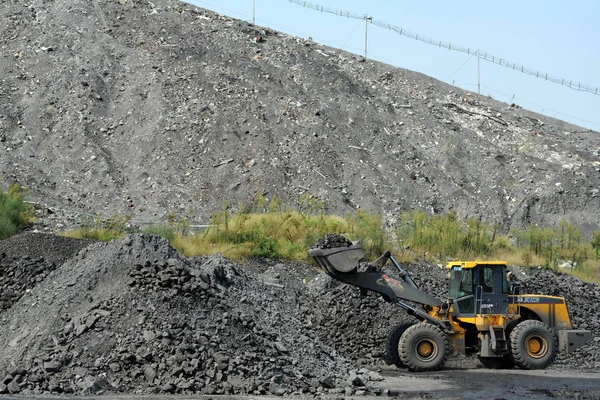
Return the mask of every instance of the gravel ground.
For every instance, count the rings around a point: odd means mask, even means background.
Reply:
[[[17,254],[21,257],[6,256],[0,264],[0,294],[13,293],[0,312],[0,356],[0,393],[23,394],[192,394],[206,394],[299,396],[382,394],[379,382],[384,378],[372,366],[385,367],[385,339],[392,326],[405,318],[404,313],[373,294],[361,299],[357,289],[338,283],[306,263],[250,260],[243,264],[234,263],[217,254],[209,257],[184,258],[163,239],[150,235],[134,235],[109,243],[93,243],[26,232],[0,242],[2,254]],[[595,341],[570,356],[561,356],[549,370],[600,371],[600,325],[591,305],[600,303],[600,289],[570,276],[534,269],[518,271],[529,290],[566,297],[576,327],[592,329]],[[435,265],[420,262],[404,265],[419,286],[440,297],[445,297],[444,271]],[[474,358],[458,356],[449,358],[447,370],[481,367]],[[49,269],[47,260],[65,261]],[[24,271],[26,284],[19,284],[21,275],[13,271]]]

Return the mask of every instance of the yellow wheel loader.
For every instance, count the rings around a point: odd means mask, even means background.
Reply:
[[[388,361],[414,371],[429,371],[442,369],[450,353],[475,354],[486,368],[501,368],[544,369],[554,361],[558,352],[570,353],[591,340],[591,332],[586,330],[573,330],[566,303],[564,298],[544,295],[521,294],[519,282],[510,282],[507,275],[507,263],[502,261],[490,261],[450,262],[447,266],[449,274],[449,295],[447,300],[439,299],[418,288],[413,280],[388,251],[374,262],[358,267],[365,254],[357,241],[348,246],[329,248],[311,248],[308,253],[327,274],[340,281],[358,287],[364,295],[368,290],[380,294],[386,301],[397,304],[417,320],[400,324],[394,327],[389,334],[387,342]],[[389,260],[396,269],[396,277],[389,276],[382,269]]]

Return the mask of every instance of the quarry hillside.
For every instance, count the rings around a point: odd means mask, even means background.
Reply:
[[[133,213],[133,222],[162,222],[169,212],[203,223],[226,202],[232,206],[251,203],[258,196],[281,198],[285,205],[297,206],[303,194],[326,202],[325,211],[342,214],[358,209],[385,215],[387,224],[394,227],[403,212],[417,209],[439,214],[455,210],[459,217],[474,216],[500,225],[504,229],[535,223],[552,224],[566,218],[589,232],[600,227],[600,134],[445,84],[429,77],[223,16],[175,0],[5,1],[0,2],[0,177],[5,185],[15,181],[29,188],[29,197],[62,224],[78,224],[83,215]]]

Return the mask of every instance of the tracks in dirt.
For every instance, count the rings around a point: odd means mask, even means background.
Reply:
[[[583,372],[571,369],[563,370],[554,369],[527,371],[515,369],[511,370],[467,369],[449,369],[428,373],[411,373],[404,370],[397,370],[390,367],[380,373],[385,377],[385,381],[381,383],[381,387],[388,396],[397,396],[401,398],[454,399],[504,399],[508,400],[557,398],[600,399],[600,372]]]
[[[380,372],[386,379],[378,384],[381,391],[381,396],[346,396],[345,399],[355,399],[370,400],[386,397],[406,399],[467,399],[474,400],[503,399],[507,400],[536,399],[540,400],[549,398],[564,399],[574,398],[581,399],[600,399],[600,373],[585,373],[575,370],[550,370],[528,371],[519,370],[503,371],[479,369],[452,369],[430,373],[411,373],[389,367]],[[121,395],[119,396],[103,396],[104,400],[170,400],[209,399],[215,396],[199,395],[190,396],[180,395],[149,395],[143,396]],[[231,396],[225,395],[218,398],[225,400],[255,399],[257,396]],[[65,397],[49,396],[34,396],[39,400],[61,400]],[[72,400],[95,400],[98,396],[71,396]],[[279,399],[280,397],[260,396],[261,400]],[[8,397],[4,400],[21,400],[22,397]],[[336,397],[324,395],[323,399],[331,400]]]

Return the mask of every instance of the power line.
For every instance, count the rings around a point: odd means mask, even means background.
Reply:
[[[583,122],[593,125],[596,127],[600,127],[600,123],[580,118],[566,113],[549,108],[542,105],[531,102],[523,99],[514,95],[510,95],[508,94],[488,86],[482,86],[485,88],[493,92],[498,93],[514,100],[520,103],[525,103],[553,113],[556,115],[561,115]]]
[[[362,26],[358,22],[355,28],[351,34],[348,37],[344,43],[344,48],[347,45],[350,40],[354,35],[360,26]]]
[[[476,56],[480,59],[532,76],[565,86],[578,91],[583,91],[597,95],[600,95],[600,88],[556,76],[529,68],[522,65],[511,62],[504,58],[495,56],[479,50],[433,39],[424,35],[416,34],[404,29],[379,20],[377,20],[366,14],[358,14],[317,5],[303,0],[287,0],[290,2],[311,9],[322,12],[333,14],[342,17],[364,20],[382,28],[394,31],[400,35],[426,43],[437,47],[460,52]]]
[[[297,35],[299,37],[303,37],[306,33],[296,31],[270,22],[266,20],[261,19],[257,19],[257,21],[268,27],[275,28],[284,33]],[[338,43],[339,42],[334,42],[314,36],[312,40],[319,43],[325,44],[342,49],[357,51],[362,51],[363,49]]]
[[[232,16],[236,15],[250,21],[253,15],[246,14],[222,7],[221,5],[201,0],[194,0],[193,4],[208,6],[212,10],[218,13],[222,13],[219,10],[227,13],[227,15]],[[296,35],[300,37],[304,36],[307,33],[296,31],[260,18],[256,18],[256,21],[266,26],[274,28],[286,33]],[[362,51],[363,49],[347,45],[346,43],[342,44],[313,36],[314,41],[343,49],[355,51]],[[358,24],[356,30],[362,25]]]
[[[516,94],[510,95],[489,86],[481,85],[481,87],[506,97],[508,103],[513,103],[522,105],[524,103],[529,105],[528,109],[532,111],[538,109],[542,110],[541,114],[544,114],[544,111],[551,112],[553,113],[553,117],[560,115],[571,118],[573,120],[589,124],[588,128],[592,129],[600,133],[600,124],[598,121],[594,121],[578,117],[570,114],[555,110],[549,107],[529,101],[523,99],[520,95],[518,97]],[[452,85],[468,90],[467,87],[473,87],[477,88],[480,84],[476,83],[456,83],[452,81]],[[444,82],[448,82],[452,76],[476,55],[472,55],[466,59],[449,77],[444,80]],[[572,120],[571,123],[575,123]]]
[[[584,119],[565,113],[519,98],[517,103],[525,103],[556,114],[565,116],[573,119],[590,124],[597,128],[600,124],[597,122]],[[360,26],[359,23],[344,44],[333,42],[315,37],[314,39],[319,42],[341,48],[360,52],[364,49],[350,46],[347,46],[350,37],[354,35]],[[229,15],[236,14],[244,18],[252,18],[251,15],[245,14],[229,9],[208,1],[196,0],[193,3],[198,3],[213,7],[213,9],[220,9],[229,13]],[[257,19],[257,21],[282,31],[301,36],[305,34],[277,25],[265,20]],[[468,63],[471,59],[477,55],[477,51],[468,53],[470,55],[449,77],[445,79],[446,82]],[[335,11],[334,14],[356,19],[365,19],[366,16],[362,16],[344,11]],[[486,89],[505,96],[512,102],[515,100],[515,95],[510,95],[490,87],[481,85]],[[459,87],[470,87],[477,86],[477,83],[453,83],[452,84]],[[320,6],[319,11],[328,12],[326,8]],[[287,0],[294,3],[299,4],[301,3],[298,1]],[[306,5],[311,5],[307,1]],[[456,46],[452,46],[453,51]],[[419,35],[419,40],[422,38]],[[600,89],[597,93],[600,94]]]
[[[449,77],[444,80],[444,82],[446,82],[457,72],[465,65],[466,65],[467,62],[471,60],[471,58],[475,55],[472,55],[466,59]]]

